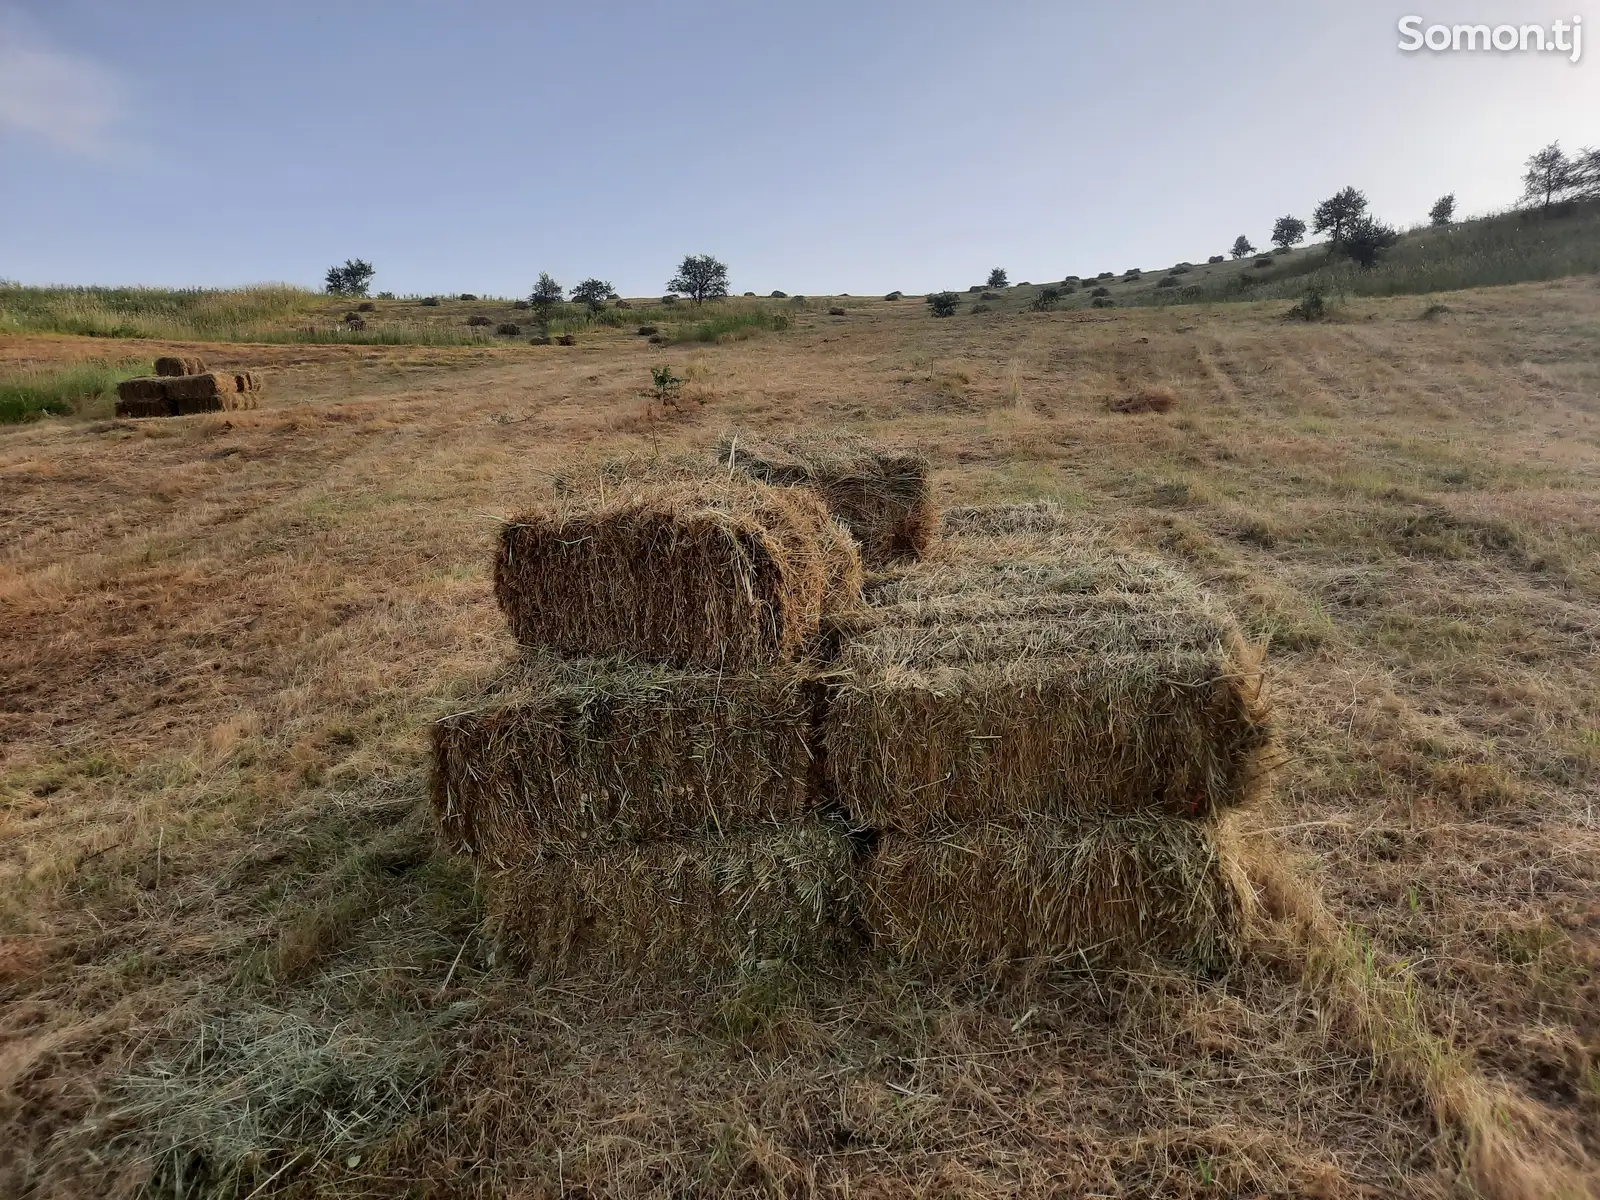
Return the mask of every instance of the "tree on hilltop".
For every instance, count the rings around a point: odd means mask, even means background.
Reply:
[[[687,255],[681,263],[677,274],[666,285],[669,291],[686,295],[698,306],[706,300],[723,298],[729,295],[728,267],[711,255]]]
[[[1251,244],[1246,235],[1240,234],[1232,246],[1231,252],[1233,259],[1240,259],[1256,252],[1256,248]]]
[[[541,272],[537,281],[529,297],[530,308],[535,312],[541,322],[548,323],[555,309],[563,300],[564,288],[546,272]]]
[[[1349,186],[1317,205],[1313,213],[1313,233],[1329,233],[1331,242],[1338,243],[1349,226],[1365,214],[1368,202],[1364,194],[1353,187]]]
[[[374,268],[364,260],[350,259],[341,266],[329,267],[325,277],[325,290],[330,295],[365,298],[368,294],[369,283],[375,273]]]
[[[992,269],[988,277],[987,287],[992,288],[1006,288],[1008,285],[1008,274],[1003,268],[997,267]]]
[[[1306,228],[1306,222],[1293,215],[1286,215],[1275,220],[1270,239],[1280,252],[1288,252],[1296,244],[1304,239]]]
[[[1579,172],[1561,149],[1558,141],[1552,143],[1527,158],[1525,165],[1527,169],[1524,178],[1524,200],[1539,203],[1542,212],[1547,214],[1552,205],[1566,196],[1578,181]]]
[[[1456,205],[1456,199],[1453,193],[1444,195],[1433,205],[1429,212],[1430,225],[1436,228],[1448,226],[1453,222]]]
[[[604,308],[614,289],[610,282],[588,277],[571,291],[571,300],[576,303],[581,303],[592,313],[597,312]]]

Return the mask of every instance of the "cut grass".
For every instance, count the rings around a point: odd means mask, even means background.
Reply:
[[[0,377],[0,424],[14,424],[50,416],[87,415],[108,415],[115,396],[116,384],[145,372],[144,363],[127,359],[122,363],[90,362],[55,368],[45,367],[23,370]]]

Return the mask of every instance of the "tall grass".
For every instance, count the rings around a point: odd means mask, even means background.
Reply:
[[[51,415],[64,416],[111,408],[117,382],[143,373],[144,364],[136,360],[126,360],[118,363],[98,362],[77,363],[65,367],[25,369],[0,377],[0,424],[14,424]]]
[[[764,307],[747,307],[714,315],[702,320],[678,326],[669,333],[672,343],[708,343],[743,340],[765,330],[788,329],[789,317],[783,313],[775,313]]]
[[[186,289],[77,287],[53,288],[11,286],[0,289],[0,332],[41,332],[113,337],[176,340],[238,340],[244,333],[309,312],[318,299],[313,293],[284,285],[267,285],[231,291]]]

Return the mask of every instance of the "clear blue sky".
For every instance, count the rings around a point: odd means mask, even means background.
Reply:
[[[31,282],[227,285],[278,279],[317,287],[328,264],[356,255],[376,264],[375,290],[525,294],[541,269],[568,285],[597,274],[631,296],[659,293],[683,253],[710,252],[729,262],[734,290],[875,293],[966,286],[1002,264],[1016,281],[1165,264],[1222,252],[1241,231],[1263,245],[1275,215],[1299,213],[1346,183],[1365,189],[1377,214],[1399,224],[1419,221],[1438,194],[1453,190],[1467,212],[1514,201],[1525,156],[1557,137],[1570,149],[1600,142],[1600,9],[1593,10],[1584,56],[1401,53],[1396,20],[1410,12],[1434,21],[1545,22],[1583,12],[1524,0],[1106,3],[902,0],[590,3],[244,0],[0,0],[0,276]]]

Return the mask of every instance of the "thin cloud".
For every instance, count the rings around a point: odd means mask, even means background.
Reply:
[[[58,51],[14,14],[0,11],[0,133],[13,132],[35,137],[74,153],[102,158],[117,149],[116,129],[122,110],[122,92],[114,75],[90,59]]]

